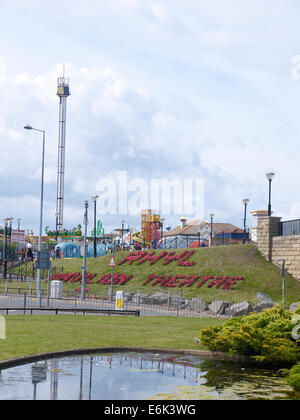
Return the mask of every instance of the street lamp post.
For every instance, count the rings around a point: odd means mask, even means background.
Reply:
[[[215,214],[210,214],[211,224],[211,230],[210,234],[211,248],[213,245],[213,220],[215,216]]]
[[[12,218],[8,218],[7,220],[9,224],[9,230],[7,228],[7,237],[9,232],[9,252],[6,259],[8,263],[12,261],[12,246],[11,248],[12,240],[12,223],[14,219],[14,218],[10,217]]]
[[[7,284],[7,225],[9,221],[9,219],[4,219],[4,236],[3,253],[3,277],[6,282],[6,286]]]
[[[15,218],[10,218],[8,219],[10,223],[9,232],[9,236],[10,238],[9,243],[11,247],[12,239],[12,223],[14,219]]]
[[[124,233],[125,229],[124,228],[126,221],[124,221],[120,222],[122,223],[122,251],[124,251]]]
[[[161,243],[163,247],[164,228],[164,224],[165,220],[163,217],[161,220]]]
[[[97,256],[97,231],[96,233],[97,227],[97,201],[99,197],[99,196],[96,195],[92,197],[92,199],[94,202],[94,258],[98,257]]]
[[[243,244],[247,243],[246,242],[246,225],[247,211],[247,207],[250,200],[249,199],[245,199],[243,200],[244,208],[244,229]]]
[[[86,280],[87,266],[86,268],[87,260],[87,228],[89,223],[88,218],[88,209],[89,205],[88,201],[85,201],[85,206],[84,221],[83,221],[85,229],[84,236],[84,255],[82,271],[82,281],[81,296],[81,300],[85,302],[86,296]]]
[[[269,182],[269,196],[268,213],[269,218],[272,214],[271,203],[271,185],[272,181],[274,178],[275,174],[271,172],[267,174],[266,175],[266,176]]]
[[[40,256],[42,249],[42,239],[43,217],[43,210],[44,188],[44,177],[45,155],[45,130],[42,130],[34,128],[29,125],[24,127],[27,130],[33,130],[39,132],[43,134],[42,159],[42,163],[41,186],[40,209],[40,225],[39,232],[38,253],[37,276],[37,288],[36,286],[37,292],[38,302],[41,307],[42,302],[41,287],[41,275],[40,260]]]
[[[20,218],[17,219],[18,227],[18,231],[20,231],[20,222],[23,220]]]

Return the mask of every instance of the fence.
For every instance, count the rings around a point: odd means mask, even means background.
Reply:
[[[115,297],[111,301],[110,292],[110,288],[108,288],[106,293],[99,293],[87,294],[86,300],[82,303],[80,294],[76,292],[65,292],[62,299],[55,299],[48,296],[46,292],[43,293],[41,306],[39,306],[34,285],[31,291],[21,287],[10,287],[2,284],[0,287],[0,315],[27,315],[31,314],[40,315],[66,314],[85,315],[112,315],[115,310]],[[125,294],[124,312],[122,314],[126,316],[164,316],[187,317],[219,317],[220,315],[215,314],[208,309],[208,304],[204,303],[201,299],[194,299],[190,301],[181,295],[158,293],[152,295],[140,294],[138,291]]]
[[[24,263],[21,261],[17,262],[8,264],[6,272],[6,277],[10,280],[14,280],[21,283],[26,282],[31,280],[35,281],[37,274],[37,270],[34,262],[28,262]],[[50,277],[58,273],[64,273],[63,259],[62,264],[59,268],[58,266],[50,268]],[[41,270],[41,279],[47,279],[47,274],[48,276],[47,270]],[[3,266],[0,265],[0,276],[3,277],[4,273]]]

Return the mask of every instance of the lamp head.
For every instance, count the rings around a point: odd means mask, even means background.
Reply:
[[[266,174],[267,179],[270,181],[272,181],[274,178],[275,174],[273,172],[269,172],[271,173]]]
[[[28,125],[24,127],[24,129],[29,130],[33,130],[33,127],[29,125]]]
[[[249,199],[244,199],[243,202],[243,203],[246,207],[250,201]]]

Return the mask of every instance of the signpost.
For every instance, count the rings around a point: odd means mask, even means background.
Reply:
[[[51,259],[51,255],[49,251],[38,251],[37,254],[36,268],[42,270],[47,270],[47,303],[49,307],[50,286],[50,279]],[[40,303],[41,305],[41,300]]]
[[[14,243],[21,243],[25,245],[25,230],[12,230],[11,237],[11,242]]]
[[[109,267],[113,268],[112,269],[111,284],[111,290],[110,301],[111,303],[113,302],[114,290],[113,292],[114,288],[113,290],[114,284],[114,270],[116,266],[115,260],[114,257],[114,252],[110,262]]]
[[[285,259],[282,259],[282,267],[281,271],[282,283],[282,299],[284,310],[285,308]]]
[[[50,270],[51,266],[51,256],[49,251],[38,251],[37,254],[36,268],[38,269],[45,270]]]
[[[282,263],[281,268],[282,287],[282,301],[283,307],[285,310],[285,282],[286,270],[285,266],[286,260],[284,259],[280,259],[277,261]]]

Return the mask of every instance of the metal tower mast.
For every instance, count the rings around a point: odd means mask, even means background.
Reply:
[[[59,78],[58,79],[58,90],[57,94],[60,98],[59,111],[59,129],[58,152],[58,160],[57,183],[57,197],[56,220],[56,231],[60,231],[63,227],[64,205],[64,187],[65,165],[65,156],[66,134],[66,121],[67,99],[70,95],[69,83],[69,79],[64,76]]]

